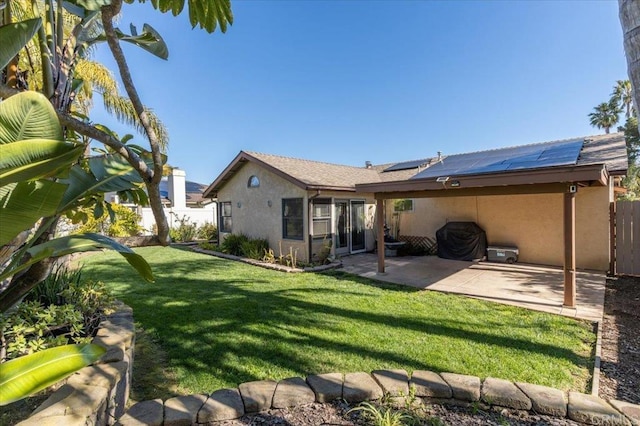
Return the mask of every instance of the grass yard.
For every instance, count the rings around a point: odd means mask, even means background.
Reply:
[[[566,389],[587,391],[595,336],[589,323],[549,314],[457,296],[380,283],[336,271],[324,274],[287,274],[173,248],[150,247],[137,250],[152,266],[156,279],[154,284],[144,283],[118,254],[107,252],[83,258],[84,276],[107,282],[117,297],[132,307],[137,324],[144,330],[141,350],[136,352],[135,368],[156,379],[158,398],[178,393],[203,393],[253,380],[278,379],[312,373],[369,371],[382,368],[445,371],[541,384]]]

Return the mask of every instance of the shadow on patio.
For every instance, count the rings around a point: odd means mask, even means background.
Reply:
[[[442,259],[436,256],[404,257],[385,258],[385,274],[377,274],[377,255],[368,253],[342,257],[344,271],[365,277],[425,289],[466,295],[472,297],[525,308],[591,320],[602,320],[605,284],[606,279],[605,274],[591,271],[578,271],[576,281],[576,308],[563,308],[563,268],[525,264],[507,264],[484,262],[470,262]]]

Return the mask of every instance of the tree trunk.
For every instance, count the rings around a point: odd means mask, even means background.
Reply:
[[[169,227],[162,205],[159,186],[162,176],[163,162],[160,144],[135,87],[123,52],[113,26],[113,19],[120,11],[122,4],[122,0],[113,0],[109,6],[102,7],[102,22],[109,47],[119,69],[121,79],[128,95],[133,105],[139,120],[146,132],[149,142],[153,160],[153,173],[151,179],[145,179],[150,205],[156,222],[159,241],[163,245],[170,244]]]
[[[633,93],[633,100],[637,111],[640,104],[640,2],[636,0],[619,0],[619,16],[623,32],[624,48],[627,60],[628,70],[628,75],[631,82]]]

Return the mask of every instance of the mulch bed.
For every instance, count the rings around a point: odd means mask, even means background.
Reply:
[[[599,384],[599,396],[603,398],[621,400],[640,405],[640,277],[620,277],[607,279],[602,339],[601,373]]]

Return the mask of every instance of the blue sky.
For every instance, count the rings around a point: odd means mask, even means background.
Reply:
[[[189,27],[186,10],[179,18],[157,12],[148,4],[124,5],[120,26],[151,24],[164,38],[171,54],[166,62],[132,46],[124,49],[143,102],[154,109],[170,131],[169,163],[187,171],[187,179],[209,184],[242,149],[358,166],[368,160],[376,164],[435,156],[437,151],[450,154],[601,133],[589,125],[587,115],[595,105],[608,99],[615,81],[628,78],[616,1],[459,1],[455,2],[335,0],[282,1],[232,0],[234,23],[225,33],[210,33]],[[132,133],[96,107],[91,117],[123,134]],[[116,70],[105,45],[96,52],[96,58]]]

